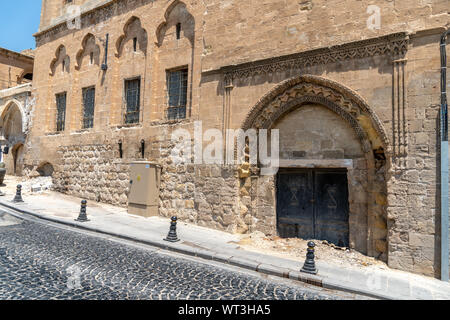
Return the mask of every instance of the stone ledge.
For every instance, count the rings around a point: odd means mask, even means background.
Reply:
[[[28,83],[24,84],[9,88],[1,90],[0,91],[0,98],[10,97],[11,96],[23,93],[27,93],[30,92],[31,94],[32,87],[32,83]]]
[[[296,159],[288,160],[280,160],[279,164],[281,168],[282,167],[288,167],[293,168],[297,167],[302,168],[346,168],[353,169],[353,160],[351,159]]]

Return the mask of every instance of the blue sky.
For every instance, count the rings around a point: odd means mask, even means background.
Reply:
[[[37,32],[40,20],[41,0],[0,0],[0,47],[15,51],[20,51],[31,48],[35,49],[35,41],[32,35]]]

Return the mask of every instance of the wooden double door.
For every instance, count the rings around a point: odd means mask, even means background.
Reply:
[[[347,169],[288,169],[284,170],[280,169],[277,178],[277,226],[280,237],[287,238],[298,237],[304,239],[310,239],[325,240],[338,246],[349,247],[349,215]]]

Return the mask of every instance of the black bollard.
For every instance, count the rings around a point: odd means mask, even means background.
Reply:
[[[317,274],[318,270],[316,269],[315,262],[315,256],[314,251],[315,253],[315,244],[312,240],[308,242],[308,247],[306,256],[306,260],[303,267],[300,272],[303,272],[313,274]]]
[[[74,221],[85,222],[90,221],[87,217],[86,209],[87,205],[87,201],[86,200],[82,200],[81,203],[81,207],[79,217]]]
[[[181,240],[179,239],[178,239],[176,231],[177,221],[177,217],[175,216],[171,218],[171,221],[170,230],[167,237],[163,240],[171,242],[177,242]]]
[[[16,194],[13,200],[13,202],[17,203],[20,202],[24,202],[22,198],[21,192],[22,188],[21,184],[17,185],[17,189]]]

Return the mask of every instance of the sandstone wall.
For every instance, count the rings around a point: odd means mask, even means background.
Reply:
[[[245,1],[233,0],[219,1],[215,0],[197,1],[191,0],[186,3],[191,14],[196,17],[196,30],[202,30],[203,40],[200,44],[203,52],[203,70],[209,70],[228,65],[245,62],[327,46],[365,39],[402,31],[414,32],[419,30],[440,27],[448,23],[448,2],[444,0],[409,0],[399,1],[385,0],[374,2],[367,0],[304,0],[300,1],[280,0],[255,0]],[[139,8],[139,16],[149,22],[148,33],[153,32],[161,20],[168,5],[173,2],[145,0],[136,1],[128,0],[126,6],[130,11]],[[40,28],[41,32],[64,21],[63,17],[65,13],[63,0],[44,0]],[[81,10],[88,15],[92,8],[103,6],[109,8],[108,4],[114,6],[113,10],[105,9],[97,21],[123,14],[123,4],[116,6],[112,0],[77,0],[72,3],[81,6]],[[367,9],[372,5],[377,5],[380,11],[381,25],[380,29],[367,29],[367,22],[373,13]]]
[[[81,145],[73,146],[60,147],[58,151],[61,162],[58,169],[53,176],[53,182],[55,190],[76,196],[92,200],[115,204],[126,205],[128,200],[129,176],[129,164],[124,163],[113,156],[114,151],[111,145]]]
[[[392,142],[396,146],[398,154],[393,158],[393,168],[391,178],[388,184],[389,196],[388,218],[390,263],[392,267],[438,276],[440,260],[440,223],[439,146],[439,117],[440,99],[439,70],[440,64],[438,52],[439,34],[434,34],[412,37],[412,46],[404,66],[395,66],[394,77],[405,75],[404,85],[400,83],[400,90],[404,90],[406,94],[405,100],[406,110],[403,116],[392,123]],[[399,143],[402,139],[406,139],[407,147],[403,150]]]
[[[249,228],[239,219],[238,204],[238,184],[236,168],[213,165],[207,165],[195,166],[191,164],[173,164],[169,157],[173,143],[166,141],[160,144],[161,153],[162,165],[160,204],[160,215],[168,217],[177,216],[182,220],[200,225],[234,233],[239,228]],[[61,161],[53,175],[53,187],[57,191],[83,198],[117,205],[126,206],[128,201],[130,167],[129,162],[117,158],[116,146],[112,145],[96,144],[98,145],[82,145],[62,146],[58,148],[58,157]]]

